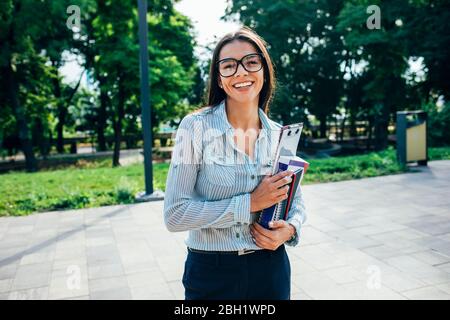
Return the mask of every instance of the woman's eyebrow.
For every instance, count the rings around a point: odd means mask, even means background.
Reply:
[[[234,59],[239,60],[239,59],[231,57],[227,57],[223,58],[219,58],[218,62],[219,61],[227,59]],[[255,54],[259,54],[256,52],[251,52],[253,53],[248,53],[242,56],[241,59],[246,56],[248,55]]]

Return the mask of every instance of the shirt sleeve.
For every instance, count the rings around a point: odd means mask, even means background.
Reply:
[[[286,244],[293,247],[299,245],[299,238],[301,234],[300,232],[302,226],[305,222],[307,218],[302,189],[300,184],[296,191],[292,205],[288,213],[288,217],[287,222],[293,225],[296,231],[294,237],[286,242]]]
[[[237,224],[251,224],[250,201],[250,192],[219,200],[211,201],[198,200],[196,196],[195,186],[199,169],[202,162],[202,121],[198,116],[191,114],[182,119],[176,134],[175,144],[169,169],[166,184],[164,204],[164,221],[168,230],[172,232],[178,232],[206,228],[227,228]]]

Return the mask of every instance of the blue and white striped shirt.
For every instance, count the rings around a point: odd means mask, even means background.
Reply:
[[[255,143],[254,159],[236,147],[233,136],[236,130],[230,124],[226,115],[225,100],[217,105],[186,116],[182,119],[176,134],[174,148],[167,178],[164,205],[164,218],[166,226],[170,232],[190,231],[185,242],[187,246],[194,249],[212,251],[236,251],[244,249],[261,249],[252,241],[249,226],[258,216],[250,211],[250,194],[258,185],[266,174],[271,174],[274,152],[281,125],[269,119],[262,109],[258,107],[262,128]],[[293,246],[298,245],[301,226],[307,220],[301,188],[299,186],[286,220],[296,228],[296,236],[285,244]]]

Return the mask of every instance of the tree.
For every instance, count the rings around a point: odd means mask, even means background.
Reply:
[[[97,133],[100,150],[106,149],[104,132],[109,119],[114,132],[114,145],[113,166],[119,165],[120,147],[124,128],[129,129],[135,127],[129,122],[137,120],[140,114],[140,107],[138,102],[139,86],[139,72],[137,28],[137,10],[135,1],[128,0],[118,3],[112,1],[102,0],[97,2],[97,6],[88,11],[86,26],[82,28],[82,41],[79,46],[81,51],[85,57],[86,65],[97,82],[99,92],[100,106],[97,110]],[[192,27],[189,20],[173,9],[172,1],[151,1],[149,5],[149,25],[150,85],[152,109],[152,128],[156,132],[160,123],[175,117],[181,116],[187,112],[191,98],[191,92],[198,69],[197,63],[193,55],[193,49],[194,43],[191,31]]]
[[[50,140],[52,136],[52,118],[51,113],[57,112],[58,151],[62,151],[63,129],[67,113],[67,106],[78,88],[80,82],[73,88],[62,84],[58,68],[63,65],[62,52],[70,50],[73,44],[73,32],[66,27],[67,14],[65,9],[72,3],[68,0],[54,1],[9,0],[0,2],[0,12],[2,16],[0,28],[0,40],[2,44],[0,51],[0,82],[5,83],[5,107],[10,110],[17,128],[17,132],[20,138],[20,144],[26,160],[27,171],[36,171],[37,167],[33,146],[37,145],[42,155],[46,156],[50,150]],[[80,5],[87,0],[78,0]]]
[[[0,2],[0,12],[2,16],[0,28],[0,40],[2,44],[0,52],[0,74],[3,82],[6,86],[5,102],[10,107],[16,124],[22,150],[25,156],[27,171],[37,171],[37,166],[32,144],[30,128],[30,113],[39,112],[38,108],[44,108],[46,103],[32,104],[33,100],[39,99],[42,94],[47,94],[48,83],[42,78],[47,78],[53,69],[46,64],[45,51],[47,35],[55,26],[51,18],[49,23],[46,19],[57,13],[54,7],[62,5],[52,1],[9,0]],[[64,19],[61,12],[59,14],[60,18]]]
[[[419,81],[413,90],[417,89],[422,93],[421,98],[426,102],[431,95],[434,95],[434,102],[439,95],[443,95],[448,100],[450,97],[450,84],[447,77],[450,73],[450,66],[448,62],[450,55],[450,36],[449,32],[450,10],[450,2],[442,0],[438,1],[424,0],[415,0],[407,7],[408,11],[407,19],[402,20],[404,39],[406,43],[408,55],[416,58],[423,57],[424,61],[426,76],[425,81]]]
[[[369,29],[366,25],[367,17],[366,8],[374,2],[362,0],[360,1],[348,1],[339,15],[338,31],[343,32],[347,50],[352,51],[355,57],[360,51],[360,62],[364,61],[368,63],[365,72],[367,72],[369,81],[364,88],[365,99],[370,102],[372,110],[375,114],[374,119],[375,149],[380,150],[387,147],[388,139],[388,128],[391,113],[394,113],[403,99],[406,85],[403,75],[408,67],[406,56],[406,47],[403,38],[403,32],[396,21],[404,17],[404,8],[406,4],[403,0],[393,1],[386,3],[378,3],[381,9],[381,29]]]

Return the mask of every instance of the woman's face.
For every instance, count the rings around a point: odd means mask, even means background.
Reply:
[[[262,68],[256,72],[250,72],[245,69],[242,64],[238,64],[237,70],[235,74],[228,77],[223,77],[219,72],[219,86],[222,87],[229,98],[241,103],[250,103],[254,101],[258,104],[259,95],[264,83],[264,68]],[[262,58],[250,55],[251,54],[257,54],[258,52],[253,45],[245,41],[235,40],[225,45],[221,50],[219,56],[219,61],[228,58],[232,58],[239,60],[248,55],[243,62],[250,71],[252,68],[257,69],[258,63],[263,63]],[[230,60],[225,60],[218,65],[223,75],[227,68],[232,71],[234,70],[233,65],[236,63]]]

